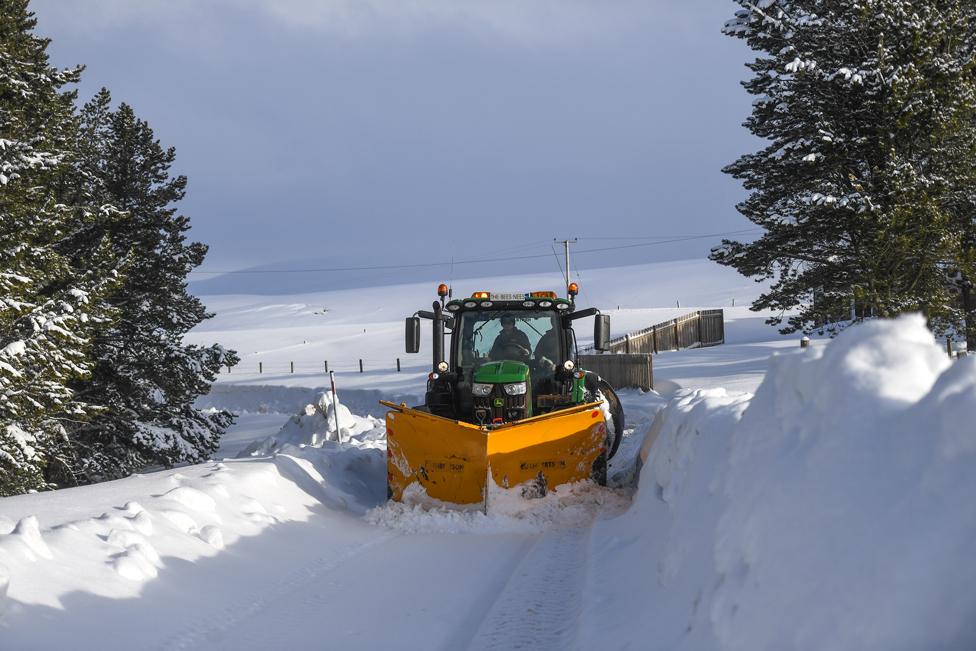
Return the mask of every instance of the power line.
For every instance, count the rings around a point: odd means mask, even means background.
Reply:
[[[535,259],[549,257],[549,253],[540,254],[459,260],[444,262],[432,262],[390,265],[379,265],[323,268],[247,270],[208,271],[194,270],[190,274],[204,274],[213,275],[236,274],[306,273],[385,270],[393,270],[419,268],[448,267],[455,265]],[[577,255],[653,246],[732,235],[738,235],[762,230],[760,229],[749,229],[745,230],[676,237],[671,239],[625,245],[576,250]],[[630,240],[640,238],[624,238]]]
[[[640,236],[583,236],[576,238],[580,240],[626,240],[630,241],[637,240],[650,240],[655,239],[660,240],[678,238],[690,238],[705,237],[700,235],[670,234],[668,235]],[[762,230],[757,228],[750,228],[716,234],[714,235],[732,235],[745,234]]]

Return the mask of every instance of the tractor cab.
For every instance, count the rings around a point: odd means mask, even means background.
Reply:
[[[594,340],[598,348],[604,347],[609,336],[609,317],[593,309],[577,311],[574,304],[575,288],[573,284],[569,298],[558,298],[555,292],[543,291],[524,293],[475,292],[471,297],[435,303],[432,312],[423,311],[407,319],[407,352],[419,351],[419,321],[423,316],[434,321],[434,358],[425,399],[425,407],[433,414],[482,426],[488,426],[514,422],[585,402],[587,389],[585,373],[578,368],[576,339],[572,324],[577,319],[595,315]]]

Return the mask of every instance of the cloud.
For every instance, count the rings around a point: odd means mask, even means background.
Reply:
[[[643,13],[653,2],[636,3],[629,0],[597,3],[580,0],[403,0],[396,2],[385,0],[290,0],[286,2],[256,2],[258,7],[286,23],[295,26],[352,35],[362,34],[380,26],[385,30],[394,30],[401,33],[416,33],[431,29],[456,28],[498,35],[525,42],[549,41],[555,39],[583,37],[620,27],[635,13]]]
[[[71,0],[35,0],[32,5],[43,19],[43,24],[61,33],[122,30],[134,26],[163,28],[167,25],[186,25],[193,21],[204,21],[219,30],[222,16],[248,16],[273,21],[293,30],[309,30],[352,39],[384,34],[419,38],[432,31],[453,31],[463,34],[480,34],[526,44],[562,43],[604,37],[637,24],[648,24],[665,15],[669,20],[683,20],[692,12],[681,0],[424,0],[138,0]]]

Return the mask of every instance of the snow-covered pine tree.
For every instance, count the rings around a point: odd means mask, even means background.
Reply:
[[[71,427],[70,437],[78,452],[76,472],[88,482],[124,476],[146,465],[204,460],[216,450],[221,435],[233,419],[229,412],[207,412],[194,408],[194,399],[208,391],[221,367],[236,364],[236,354],[217,345],[202,347],[182,344],[185,333],[209,316],[201,302],[186,292],[187,273],[202,263],[208,247],[185,239],[190,220],[176,212],[175,204],[184,197],[187,178],[169,173],[175,157],[174,148],[163,149],[146,122],[137,118],[131,107],[123,103],[113,112],[109,92],[103,89],[81,110],[80,168],[90,193],[98,203],[113,205],[126,214],[127,219],[104,226],[117,254],[128,255],[127,278],[111,300],[120,318],[99,333],[94,351],[97,362],[93,374],[78,387],[86,400],[105,408],[94,420]],[[97,242],[103,233],[90,232],[90,244]]]
[[[770,143],[759,152],[744,156],[724,170],[742,181],[751,194],[737,209],[766,232],[753,243],[727,241],[712,251],[712,259],[750,276],[774,281],[753,305],[753,309],[796,310],[782,331],[809,330],[851,317],[853,303],[879,316],[920,309],[932,317],[947,314],[954,299],[945,278],[946,266],[959,249],[949,204],[953,190],[950,170],[959,163],[957,150],[943,145],[961,128],[960,119],[971,110],[969,94],[959,92],[961,84],[971,84],[971,23],[964,22],[970,0],[735,0],[742,7],[724,29],[727,34],[742,39],[761,55],[748,65],[754,76],[743,84],[756,99],[745,127]]]
[[[976,3],[961,3],[955,16],[957,39],[951,50],[958,52],[947,72],[941,77],[951,86],[948,90],[955,98],[959,108],[951,116],[955,121],[941,144],[948,152],[952,163],[946,170],[947,181],[952,190],[948,208],[953,219],[953,229],[958,237],[958,248],[950,270],[953,288],[959,293],[959,301],[946,318],[947,324],[964,337],[970,352],[976,352]]]
[[[76,212],[57,202],[52,182],[69,159],[74,135],[73,109],[74,93],[62,91],[63,86],[77,81],[81,69],[59,70],[50,67],[46,50],[48,41],[34,35],[35,20],[27,8],[27,0],[0,0],[0,496],[50,487],[44,476],[62,478],[70,471],[65,461],[65,423],[83,420],[92,412],[68,386],[71,380],[85,376],[90,370],[88,353],[94,328],[109,316],[102,297],[118,283],[117,262],[104,242],[95,241],[83,267],[76,267],[57,250],[70,231]]]

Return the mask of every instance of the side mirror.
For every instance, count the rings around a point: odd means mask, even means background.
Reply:
[[[609,350],[610,346],[610,315],[600,314],[594,317],[594,348],[601,351]]]
[[[420,352],[420,317],[407,317],[405,321],[405,343],[406,353],[411,354]]]

